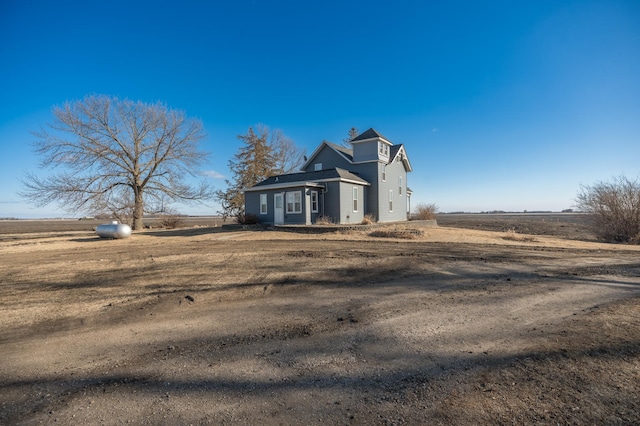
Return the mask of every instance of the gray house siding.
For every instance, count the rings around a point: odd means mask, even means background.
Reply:
[[[315,164],[322,163],[322,169],[327,169],[336,167],[348,170],[352,170],[352,164],[331,148],[325,145],[316,156],[313,160],[303,171],[310,172],[315,170]]]
[[[247,190],[245,194],[247,213],[260,213],[260,193],[267,193],[267,213],[258,215],[262,223],[273,223],[275,218],[274,211],[274,194],[301,191],[301,213],[284,213],[284,223],[293,224],[314,224],[320,216],[326,216],[336,223],[360,223],[366,214],[374,215],[375,220],[382,222],[405,221],[408,217],[407,172],[413,170],[402,145],[393,145],[373,129],[369,129],[354,139],[353,151],[328,142],[323,142],[304,165],[301,172],[271,177]],[[357,205],[354,207],[354,186],[357,194]],[[380,155],[380,143],[384,144]],[[317,211],[313,211],[312,206],[317,206]],[[312,197],[312,193],[317,193],[317,197]],[[383,168],[386,176],[383,180]]]
[[[379,221],[383,222],[407,220],[407,213],[406,172],[403,164],[393,161],[386,166],[386,181],[380,182],[379,189],[379,196],[380,216]],[[389,196],[391,190],[392,192],[393,211],[389,210]],[[402,191],[399,191],[399,177],[402,177]]]
[[[245,213],[255,214],[257,216],[260,223],[270,224],[274,224],[274,204],[273,193],[278,191],[266,191],[262,192],[245,192]],[[260,194],[267,194],[267,214],[260,214]]]
[[[322,215],[323,207],[323,200],[322,189],[314,187],[310,188],[303,186],[294,186],[294,187],[278,189],[266,189],[262,191],[257,191],[245,192],[245,212],[256,215],[260,223],[268,225],[272,225],[275,223],[274,196],[277,192],[283,194],[284,210],[284,223],[291,224],[312,224]],[[287,193],[292,193],[295,192],[301,192],[301,213],[287,213]],[[312,190],[318,192],[318,213],[312,212],[311,194]],[[266,194],[267,202],[267,214],[260,213],[260,194]]]
[[[285,223],[292,224],[308,224],[306,218],[307,212],[308,212],[305,194],[306,192],[305,187],[292,187],[282,191],[284,194],[284,219]],[[301,204],[301,213],[287,213],[287,205],[288,201],[287,197],[287,193],[295,193],[300,191],[302,195]]]
[[[319,217],[323,216],[324,206],[324,201],[323,197],[324,191],[318,188],[308,188],[307,190],[309,203],[308,211],[310,212],[310,223],[312,224],[316,222]],[[311,207],[312,203],[311,193],[315,191],[317,195],[317,210],[318,211],[314,212]]]
[[[371,162],[350,165],[350,170],[356,173],[371,184],[366,190],[367,194],[366,206],[366,210],[365,214],[373,214],[376,219],[381,222],[403,221],[407,219],[407,197],[406,190],[407,174],[402,162],[398,162],[394,161],[386,165],[386,179],[382,180],[384,163],[375,161]],[[393,190],[393,211],[389,211],[389,190]],[[402,181],[403,189],[401,193],[398,190],[398,178],[402,176]]]
[[[363,220],[365,214],[364,211],[364,191],[362,186],[340,181],[340,223],[348,224],[359,223]],[[357,194],[357,210],[354,210],[354,190]]]
[[[378,142],[366,142],[362,143],[353,143],[353,158],[354,162],[371,161],[375,161],[379,160]]]
[[[378,171],[381,163],[376,161],[351,165],[349,168],[371,184],[366,189],[367,196],[365,202],[365,214],[371,214],[378,220],[379,220],[376,213],[378,210],[378,192],[379,182]]]
[[[326,186],[327,188],[326,192],[323,193],[324,203],[324,215],[332,221],[335,222],[340,223],[340,184],[337,180],[336,182],[327,182]]]

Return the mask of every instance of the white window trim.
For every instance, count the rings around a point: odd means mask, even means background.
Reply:
[[[288,214],[298,214],[302,213],[302,191],[292,191],[290,192],[286,192],[285,211]],[[292,209],[289,208],[291,204]],[[298,209],[295,208],[297,204]],[[291,202],[290,200],[291,197]]]
[[[393,190],[389,190],[389,211],[392,212],[393,212]]]
[[[322,170],[322,163],[315,163],[314,166],[314,171],[318,171]]]
[[[355,187],[354,185],[353,190],[353,212],[358,212],[358,203],[359,199],[358,192],[358,187]]]
[[[264,194],[260,194],[260,214],[263,215],[267,214],[268,212],[267,195],[266,193]],[[263,212],[263,208],[264,206],[264,210]]]
[[[386,176],[387,172],[386,171],[387,165],[383,163],[382,166],[382,181],[385,182],[386,182]]]
[[[402,196],[403,182],[402,176],[399,176],[398,179],[398,192],[399,196]]]
[[[311,191],[311,209],[312,213],[318,213],[319,211],[319,206],[318,191]]]

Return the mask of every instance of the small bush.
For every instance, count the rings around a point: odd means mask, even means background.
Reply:
[[[515,228],[511,228],[506,231],[506,235],[502,237],[502,239],[510,241],[525,242],[536,242],[538,241],[534,238],[525,236],[517,234]]]
[[[592,186],[583,186],[576,199],[577,206],[580,210],[589,214],[592,228],[595,234],[604,241],[632,243],[636,244],[640,243],[640,180],[633,181],[623,176],[608,182],[599,182]]]
[[[414,211],[412,218],[414,220],[431,220],[435,219],[438,211],[438,206],[432,203],[428,204],[420,203],[415,206]]]
[[[333,221],[331,217],[327,216],[321,216],[317,218],[315,224],[318,225],[332,225],[333,223]]]
[[[260,222],[259,218],[257,215],[248,213],[241,212],[236,214],[236,222],[239,224],[248,225],[259,224]]]
[[[184,220],[182,216],[178,214],[170,214],[162,216],[161,225],[162,227],[168,229],[173,229],[185,226]]]
[[[371,214],[366,214],[368,215],[365,215],[361,222],[362,225],[370,225],[376,222],[375,220],[375,216]]]
[[[425,234],[423,231],[418,229],[390,229],[386,230],[377,230],[368,234],[373,237],[387,238],[410,239],[414,239]]]

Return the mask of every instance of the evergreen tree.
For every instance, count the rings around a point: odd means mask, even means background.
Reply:
[[[348,133],[347,137],[343,140],[342,145],[347,148],[352,149],[352,145],[351,142],[354,138],[358,136],[359,133],[357,128],[353,127],[348,131]]]
[[[228,163],[233,178],[225,180],[227,187],[225,191],[220,190],[215,193],[221,205],[222,209],[221,213],[225,219],[230,216],[237,217],[244,214],[244,197],[243,190],[250,187],[276,173],[276,159],[273,149],[268,142],[268,131],[263,127],[258,127],[257,132],[250,126],[246,134],[236,136],[244,144]]]

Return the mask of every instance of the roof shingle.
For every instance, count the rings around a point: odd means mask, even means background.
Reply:
[[[310,182],[317,182],[335,179],[341,179],[348,180],[360,183],[367,186],[370,183],[353,173],[340,168],[334,168],[319,171],[304,172],[272,176],[255,185],[254,188],[269,185],[293,183]]]
[[[355,137],[352,141],[357,141],[375,138],[380,138],[384,139],[388,141],[388,139],[372,128],[370,128],[361,134]]]

